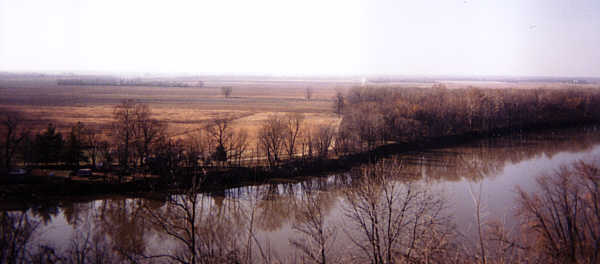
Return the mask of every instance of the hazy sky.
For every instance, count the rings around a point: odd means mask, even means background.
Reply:
[[[600,77],[600,0],[514,0],[492,1],[474,0],[444,1],[414,0],[410,1],[392,0],[307,0],[297,1],[275,0],[198,0],[192,1],[103,0],[0,0],[0,71],[103,71],[272,74],[366,74],[580,76]]]

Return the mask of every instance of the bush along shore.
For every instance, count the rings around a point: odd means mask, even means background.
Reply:
[[[360,87],[337,93],[333,100],[333,111],[340,116],[340,124],[306,125],[302,114],[273,115],[262,121],[257,132],[253,135],[243,128],[235,128],[232,120],[226,118],[214,119],[192,134],[174,137],[168,135],[166,122],[154,119],[148,105],[132,100],[127,100],[114,107],[114,119],[108,133],[101,133],[78,122],[65,137],[51,124],[43,131],[30,131],[23,122],[27,117],[20,113],[2,110],[2,140],[0,197],[10,199],[113,193],[130,193],[170,191],[190,186],[194,180],[203,182],[203,188],[208,191],[243,185],[264,183],[274,179],[289,178],[346,170],[354,166],[398,153],[460,144],[473,139],[551,129],[600,124],[600,88],[538,89],[448,89],[441,85],[435,85],[431,88]],[[93,169],[87,176],[79,173],[86,168]],[[67,171],[59,178],[53,171]],[[27,168],[26,172],[15,170],[21,167]]]

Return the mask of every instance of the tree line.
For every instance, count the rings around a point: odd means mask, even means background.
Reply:
[[[44,131],[34,134],[25,125],[25,118],[19,113],[3,111],[1,125],[2,166],[9,169],[18,162],[27,165],[63,164],[70,167],[78,167],[81,162],[123,175],[136,173],[161,175],[168,179],[180,175],[195,175],[227,167],[297,168],[320,160],[336,158],[370,151],[381,145],[392,143],[409,143],[427,139],[451,136],[490,135],[505,131],[519,131],[530,128],[575,125],[600,121],[600,94],[598,89],[448,89],[438,83],[431,88],[357,87],[345,93],[337,91],[333,99],[333,111],[342,118],[340,125],[329,123],[314,124],[306,121],[304,115],[299,113],[274,114],[260,122],[256,133],[251,133],[244,127],[235,128],[230,118],[225,117],[209,120],[200,128],[183,136],[173,137],[169,135],[167,122],[155,119],[149,105],[133,100],[125,100],[113,108],[113,119],[106,133],[86,127],[82,122],[74,125],[66,137],[59,133],[52,124]]]
[[[50,123],[45,130],[35,134],[25,127],[24,120],[20,114],[12,112],[13,113],[4,113],[3,125],[4,125],[2,148],[4,152],[0,156],[3,168],[11,169],[18,159],[25,165],[47,165],[51,164],[62,163],[68,166],[78,167],[81,162],[87,161],[90,155],[95,162],[98,155],[100,144],[96,145],[96,151],[89,151],[89,154],[85,154],[84,151],[89,149],[88,143],[96,137],[95,132],[87,128],[80,122],[73,126],[70,131],[66,136],[56,130],[56,126]],[[108,144],[103,146],[107,148]]]
[[[8,170],[19,164],[26,166],[66,166],[70,168],[78,168],[82,164],[105,171],[111,171],[123,176],[133,173],[156,174],[170,178],[180,175],[196,175],[208,169],[219,169],[224,167],[257,166],[272,168],[294,161],[324,158],[328,157],[334,142],[335,126],[331,124],[307,124],[303,114],[295,113],[272,115],[262,121],[256,134],[251,136],[245,128],[234,128],[232,120],[226,117],[209,120],[200,128],[183,136],[171,137],[168,132],[168,124],[154,117],[149,106],[134,100],[125,100],[113,108],[113,119],[106,132],[91,128],[80,122],[74,125],[68,134],[64,135],[57,130],[55,125],[49,124],[45,130],[35,133],[27,127],[27,119],[19,112],[2,111],[2,153],[0,157],[3,167]]]
[[[66,86],[73,85],[92,85],[115,86],[136,86],[159,87],[203,87],[204,83],[201,81],[197,81],[193,83],[185,82],[174,81],[158,80],[143,80],[139,78],[133,79],[104,78],[78,78],[76,79],[61,79],[57,80],[57,85],[62,85]]]
[[[535,89],[482,89],[478,88],[448,89],[442,84],[437,84],[430,88],[356,87],[348,91],[344,98],[334,100],[343,103],[335,106],[335,110],[344,116],[337,137],[336,146],[346,152],[358,152],[372,149],[380,145],[392,142],[412,142],[425,139],[461,135],[491,135],[504,131],[521,131],[528,128],[567,126],[600,121],[600,89],[594,88]]]

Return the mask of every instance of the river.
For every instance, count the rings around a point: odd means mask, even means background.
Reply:
[[[27,215],[39,223],[33,239],[36,245],[50,245],[59,251],[69,249],[74,241],[91,240],[121,252],[133,252],[139,255],[174,254],[180,251],[182,243],[165,231],[189,228],[177,205],[183,208],[192,203],[196,209],[195,229],[207,242],[206,248],[216,247],[235,251],[251,242],[253,258],[260,261],[263,255],[286,261],[301,256],[301,251],[293,243],[308,243],[301,230],[311,220],[306,218],[307,204],[316,202],[327,231],[331,231],[331,255],[353,249],[352,236],[360,231],[348,216],[351,209],[346,191],[356,186],[357,168],[353,171],[336,173],[321,177],[305,177],[297,181],[287,181],[229,189],[214,193],[178,195],[172,200],[165,195],[152,198],[134,198],[117,195],[93,198],[69,199],[36,205],[28,209]],[[536,176],[553,172],[580,160],[593,161],[600,157],[600,133],[593,127],[497,137],[469,142],[458,146],[399,154],[379,163],[388,162],[396,176],[393,181],[404,185],[409,183],[443,200],[444,214],[449,216],[448,225],[454,225],[458,233],[467,238],[476,238],[476,203],[480,204],[482,222],[501,222],[509,229],[515,226],[517,220],[515,216],[517,187],[528,192],[536,192]]]

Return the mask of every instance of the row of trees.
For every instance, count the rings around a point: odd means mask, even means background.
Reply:
[[[221,94],[222,95],[226,98],[230,98],[233,90],[234,89],[230,86],[224,86],[220,88]],[[309,101],[311,100],[313,95],[313,91],[312,88],[308,87],[304,89],[304,96],[307,101]]]
[[[276,167],[287,161],[302,159],[327,158],[334,144],[335,126],[331,124],[310,125],[306,123],[303,115],[299,113],[290,113],[270,116],[261,123],[256,134],[252,135],[244,128],[235,128],[232,124],[232,120],[227,118],[221,118],[210,120],[200,129],[188,134],[182,138],[173,139],[166,135],[166,125],[152,118],[148,106],[134,101],[127,101],[115,107],[115,122],[113,126],[113,138],[119,150],[119,164],[124,166],[153,167],[167,164],[167,170],[175,170],[184,168],[196,171],[207,166],[216,167],[251,165],[267,165],[271,167]],[[134,163],[132,155],[136,156],[139,161]]]
[[[477,88],[449,89],[438,83],[430,89],[416,88],[394,88],[386,87],[380,88],[358,87],[350,90],[343,101],[347,106],[336,107],[336,111],[343,108],[343,121],[338,132],[345,135],[346,142],[342,142],[347,152],[362,151],[390,141],[409,142],[425,138],[432,138],[453,135],[463,135],[469,133],[493,133],[500,130],[520,130],[526,128],[545,126],[556,126],[600,121],[600,90],[592,88],[584,89],[571,88],[559,89],[481,89]]]
[[[108,78],[81,78],[77,79],[61,79],[57,80],[57,85],[91,85],[114,86],[136,86],[159,87],[203,87],[204,83],[202,81],[190,82],[173,81],[163,80],[145,80],[140,78],[130,79]]]
[[[2,144],[3,152],[0,158],[4,167],[10,169],[18,157],[25,164],[46,164],[64,163],[71,166],[79,166],[79,162],[88,162],[88,156],[84,154],[84,150],[89,150],[94,164],[101,147],[108,148],[108,144],[97,144],[92,142],[96,138],[96,132],[85,127],[82,123],[78,123],[72,127],[65,138],[61,133],[56,131],[56,127],[50,123],[44,131],[34,134],[25,126],[23,118],[17,113],[8,113],[3,113],[3,123],[4,127]],[[90,151],[91,145],[94,145],[95,149]]]
[[[124,101],[114,108],[112,124],[107,139],[80,123],[73,127],[67,139],[58,139],[52,126],[40,135],[29,136],[19,116],[13,113],[4,113],[2,121],[2,164],[8,169],[15,161],[15,157],[20,156],[25,163],[32,162],[50,163],[61,162],[76,166],[89,158],[94,166],[97,159],[102,159],[103,164],[110,165],[117,161],[121,171],[127,173],[131,170],[173,175],[187,172],[196,173],[207,167],[266,165],[270,167],[276,167],[300,160],[321,159],[371,150],[377,146],[391,142],[410,142],[421,139],[473,133],[493,133],[500,130],[517,130],[538,126],[554,126],[600,121],[600,92],[596,89],[543,89],[527,90],[505,89],[448,89],[439,84],[430,89],[416,88],[379,88],[359,87],[352,89],[345,94],[337,92],[334,98],[334,111],[343,118],[339,127],[334,124],[307,124],[302,114],[294,113],[272,115],[260,123],[255,135],[244,128],[234,128],[231,119],[221,118],[211,120],[198,130],[183,137],[174,138],[167,135],[167,124],[154,118],[148,105],[131,100]]]
[[[256,135],[250,135],[245,128],[234,128],[230,118],[220,118],[211,120],[199,129],[176,138],[168,135],[167,124],[154,118],[148,105],[132,100],[126,100],[114,107],[113,120],[107,134],[87,127],[82,123],[78,123],[72,127],[70,133],[65,137],[50,123],[45,131],[34,134],[28,128],[24,118],[17,112],[3,112],[2,135],[2,164],[9,169],[19,162],[25,165],[50,165],[63,164],[73,167],[79,167],[80,163],[85,162],[94,167],[101,164],[107,169],[115,169],[111,166],[116,163],[120,174],[127,174],[133,172],[153,173],[173,175],[185,173],[196,174],[206,167],[247,166],[264,166],[275,167],[289,161],[329,157],[333,145],[336,127],[332,124],[306,124],[303,114],[295,113],[272,115],[261,123]]]

